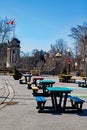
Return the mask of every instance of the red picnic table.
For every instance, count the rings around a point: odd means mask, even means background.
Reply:
[[[43,80],[45,78],[38,76],[37,77],[33,77],[33,82],[37,87],[37,81],[39,80]]]

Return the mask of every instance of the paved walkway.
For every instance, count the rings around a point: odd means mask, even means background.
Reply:
[[[38,113],[37,109],[36,108],[36,104],[35,97],[33,97],[31,89],[27,89],[27,85],[25,84],[19,84],[19,81],[15,80],[14,80],[12,76],[7,76],[1,75],[0,78],[0,130],[66,130],[64,129],[71,130],[78,130],[82,129],[83,130],[87,130],[87,88],[79,88],[77,84],[71,83],[59,83],[58,81],[58,77],[56,76],[50,76],[46,77],[46,75],[44,78],[52,79],[56,80],[55,86],[63,86],[72,87],[73,89],[72,95],[77,95],[81,97],[86,101],[83,106],[83,113],[79,114],[75,113]],[[47,99],[47,104],[45,105],[51,105],[51,101],[49,96]],[[70,103],[69,101],[68,103]]]

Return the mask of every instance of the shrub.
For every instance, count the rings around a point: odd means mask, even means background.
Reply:
[[[85,72],[81,72],[81,75],[82,77],[86,77],[86,73]]]
[[[62,74],[67,74],[67,67],[65,65],[62,70]]]
[[[76,74],[76,76],[81,76],[81,72],[77,71]]]
[[[19,80],[22,76],[22,75],[15,66],[13,69],[13,76],[15,80]]]

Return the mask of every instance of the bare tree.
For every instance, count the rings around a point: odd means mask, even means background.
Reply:
[[[59,52],[60,53],[63,55],[65,55],[68,47],[67,48],[67,43],[62,39],[58,39],[55,44],[52,45],[51,43],[51,47],[50,51],[49,51],[52,56],[56,56],[54,55]]]
[[[3,43],[5,44],[1,43],[0,46],[0,66],[1,68],[5,67],[6,63],[7,53],[7,43]]]
[[[8,41],[10,37],[15,25],[7,24],[9,21],[12,21],[6,18],[3,19],[0,19],[0,43],[4,43]]]
[[[84,67],[85,69],[86,65],[86,60],[85,62],[87,55],[87,23],[83,23],[83,25],[77,25],[76,27],[72,27],[71,30],[71,34],[69,36],[73,38],[75,41],[75,47],[76,57],[79,57],[81,62],[83,59]]]
[[[5,67],[7,55],[7,42],[9,39],[10,37],[11,39],[11,34],[13,31],[15,25],[13,24],[9,24],[11,20],[10,20],[6,18],[2,19],[1,17],[0,20],[0,65],[1,67]]]
[[[85,48],[87,45],[87,23],[85,23],[81,26],[82,25],[77,25],[77,27],[72,27],[71,30],[71,34],[69,36],[73,38],[74,38],[76,46],[77,46],[77,48],[81,54],[85,52]]]
[[[56,43],[52,45],[51,43],[51,47],[50,51],[49,51],[51,56],[54,57],[55,65],[54,64],[55,68],[55,73],[57,74],[61,72],[61,68],[65,67],[67,64],[67,48],[68,50],[67,41],[66,43],[63,39],[59,39],[55,42]],[[60,58],[56,57],[55,57],[57,53],[61,54],[61,60],[59,61]]]

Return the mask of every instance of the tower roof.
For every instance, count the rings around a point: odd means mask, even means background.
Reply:
[[[20,41],[16,38],[12,38],[12,39],[8,41],[8,47],[20,47]]]

